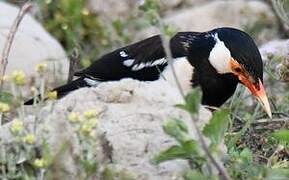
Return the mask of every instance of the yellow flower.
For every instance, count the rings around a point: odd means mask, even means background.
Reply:
[[[34,96],[38,94],[38,91],[36,87],[32,86],[30,89],[32,95]]]
[[[71,112],[68,116],[68,121],[73,122],[79,122],[80,120],[80,116],[78,112]]]
[[[84,113],[84,117],[88,119],[95,118],[97,116],[97,112],[96,111],[92,109],[92,110],[85,111]]]
[[[18,119],[14,119],[12,122],[12,125],[10,127],[11,132],[15,134],[17,134],[23,130],[23,122],[22,121]]]
[[[51,91],[47,93],[47,97],[49,100],[53,100],[57,99],[57,91]]]
[[[93,130],[96,126],[97,124],[97,119],[95,118],[91,118],[93,119],[90,119],[83,124],[80,129],[80,133],[86,136],[89,136],[94,133]]]
[[[47,162],[45,159],[41,158],[42,159],[35,159],[34,162],[34,166],[38,168],[42,168],[46,167],[48,163]]]
[[[90,126],[92,127],[90,128],[95,128],[97,124],[98,121],[97,118],[91,118],[93,119],[89,119],[88,122],[85,123],[88,124]]]
[[[82,15],[86,16],[89,15],[90,12],[89,11],[87,8],[83,8],[81,12],[82,14]]]
[[[45,63],[39,63],[41,64],[37,64],[36,68],[36,72],[40,74],[42,74],[46,71],[47,67],[47,64]]]
[[[95,131],[91,131],[89,134],[89,137],[94,138],[96,137],[96,135]]]
[[[13,71],[12,73],[12,77],[13,81],[16,85],[21,86],[25,85],[26,81],[24,72],[22,71]]]
[[[45,0],[46,5],[47,4],[49,4],[53,1],[51,0]]]
[[[88,124],[87,125],[86,123],[82,125],[80,129],[80,133],[86,136],[88,136],[92,133],[93,127]]]
[[[35,144],[36,140],[35,136],[32,134],[27,134],[27,135],[23,137],[23,141],[28,144],[32,144],[31,145]]]
[[[1,76],[1,80],[4,81],[9,81],[10,79],[10,77],[6,75],[5,74],[2,78]]]
[[[6,113],[10,111],[10,108],[8,104],[0,102],[0,112],[2,113]]]

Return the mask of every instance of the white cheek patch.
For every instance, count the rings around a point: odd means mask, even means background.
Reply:
[[[215,68],[217,72],[222,74],[225,73],[231,72],[230,64],[231,54],[229,50],[225,45],[223,41],[222,41],[218,38],[218,34],[217,33],[213,36],[216,42],[215,46],[213,48],[210,53],[209,57],[209,61],[214,68]]]

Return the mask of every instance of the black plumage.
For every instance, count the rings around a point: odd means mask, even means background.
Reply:
[[[238,78],[231,73],[222,74],[218,73],[208,60],[211,51],[215,45],[216,41],[213,35],[217,33],[220,40],[222,40],[230,51],[233,58],[245,67],[248,72],[252,73],[252,77],[256,78],[256,82],[259,77],[262,81],[262,73],[263,73],[261,56],[255,44],[249,35],[239,30],[231,28],[219,28],[206,32],[178,32],[170,41],[170,46],[173,58],[186,57],[188,61],[194,68],[194,74],[190,74],[192,86],[200,86],[203,93],[202,103],[211,106],[220,106],[233,94],[239,81]],[[157,35],[139,42],[118,49],[101,57],[97,60],[89,67],[75,74],[78,78],[72,82],[55,89],[60,97],[76,89],[83,87],[96,85],[98,82],[119,80],[123,78],[131,78],[144,81],[151,81],[158,80],[161,74],[168,64],[165,58],[165,53],[162,44],[160,36]],[[24,104],[32,104],[34,100],[29,100]]]

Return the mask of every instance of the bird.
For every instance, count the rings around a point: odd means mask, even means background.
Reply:
[[[263,64],[261,56],[257,46],[249,34],[241,30],[229,27],[221,27],[204,32],[177,32],[169,41],[169,45],[176,73],[180,79],[180,83],[182,87],[189,90],[195,87],[199,86],[202,92],[201,104],[211,107],[219,107],[225,103],[234,93],[239,82],[247,87],[252,94],[259,102],[266,113],[271,119],[272,115],[269,103],[263,83]],[[171,71],[167,57],[163,45],[161,35],[156,35],[151,37],[118,49],[104,55],[97,60],[89,67],[75,73],[76,79],[64,85],[53,89],[57,92],[58,97],[62,97],[70,92],[83,87],[91,87],[96,86],[101,82],[122,80],[124,78],[130,78],[142,81],[156,81],[163,79],[171,81]],[[28,105],[33,104],[34,100],[30,99],[24,103]]]

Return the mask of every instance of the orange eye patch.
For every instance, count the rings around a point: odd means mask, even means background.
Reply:
[[[239,75],[243,72],[244,72],[243,68],[242,67],[237,61],[232,58],[231,57],[230,63],[230,67],[232,71],[232,73],[236,74],[234,75]]]

